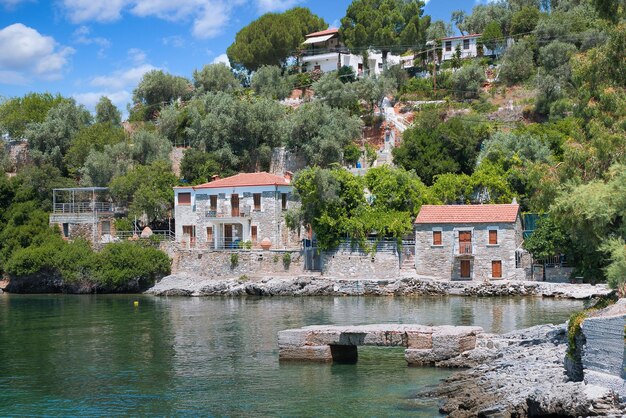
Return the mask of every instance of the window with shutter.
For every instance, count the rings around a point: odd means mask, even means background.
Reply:
[[[442,245],[442,231],[433,231],[433,238],[432,245]]]
[[[178,196],[178,204],[181,205],[191,205],[191,193],[179,193]]]
[[[494,245],[498,244],[498,232],[499,231],[491,229],[493,230],[489,230],[489,243],[490,245]]]

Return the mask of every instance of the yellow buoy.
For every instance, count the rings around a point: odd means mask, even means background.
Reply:
[[[134,307],[138,307],[139,305],[139,301],[134,301]]]

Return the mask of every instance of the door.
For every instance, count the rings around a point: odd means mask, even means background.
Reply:
[[[502,278],[502,266],[501,261],[497,260],[499,261],[492,261],[492,278]]]
[[[238,194],[232,194],[231,197],[231,216],[234,217],[238,217],[240,216],[239,205],[239,198]],[[232,232],[232,228],[231,226],[231,230]]]
[[[224,248],[230,248],[232,247],[233,239],[233,226],[229,224],[228,225],[224,225]]]
[[[214,240],[213,227],[211,226],[206,228],[207,236],[207,244],[208,248],[213,248],[214,246]]]
[[[470,260],[461,260],[460,265],[461,275],[460,273],[461,278],[470,278]]]
[[[189,225],[184,225],[183,228],[183,235],[188,235],[189,237],[190,243],[189,241],[191,247],[195,246],[196,236],[195,230],[195,226]]]
[[[460,231],[459,234],[459,254],[471,254],[472,252],[471,235],[471,231]]]

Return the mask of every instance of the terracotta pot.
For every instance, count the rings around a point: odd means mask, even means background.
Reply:
[[[261,241],[260,245],[262,249],[267,251],[268,250],[271,248],[272,244],[271,240],[270,239],[266,237]]]

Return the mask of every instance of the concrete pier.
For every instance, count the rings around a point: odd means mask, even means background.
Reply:
[[[357,326],[337,326],[319,325],[281,331],[278,333],[279,357],[280,361],[299,361],[322,362],[356,363],[358,358],[357,346],[387,346],[406,347],[405,358],[408,364],[416,366],[435,365],[441,361],[450,359],[475,348],[477,336],[484,331],[481,327],[459,326],[426,326],[414,324],[377,324]]]

